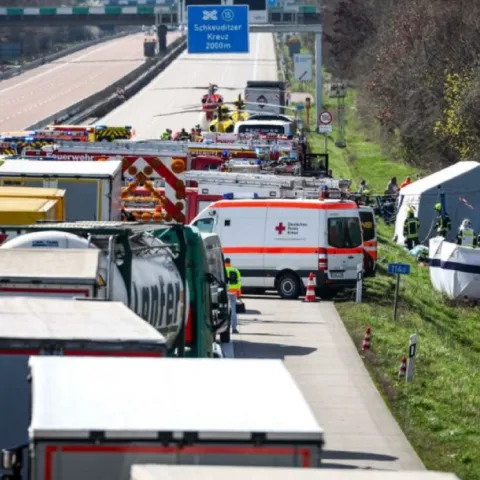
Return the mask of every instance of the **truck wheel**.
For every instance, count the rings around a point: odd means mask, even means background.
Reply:
[[[242,302],[238,303],[237,304],[237,313],[244,314],[242,313],[246,313],[246,307],[244,303]]]
[[[301,286],[300,281],[298,277],[292,273],[285,273],[278,279],[277,284],[277,290],[282,299],[296,299],[300,296],[301,292]]]
[[[231,336],[230,323],[228,329],[224,332],[220,333],[220,339],[221,343],[230,343],[231,339]]]

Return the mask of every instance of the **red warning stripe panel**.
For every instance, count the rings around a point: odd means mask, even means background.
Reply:
[[[176,208],[175,204],[172,203],[170,199],[167,198],[165,204],[164,202],[163,206],[168,214],[170,214],[174,219],[177,215],[182,214],[182,212]]]
[[[302,468],[313,468],[310,448],[280,447],[266,447],[260,446],[256,447],[244,446],[187,446],[183,447],[177,446],[167,446],[153,445],[149,446],[139,445],[82,445],[78,444],[74,445],[54,445],[50,444],[45,446],[44,455],[44,480],[53,480],[54,476],[54,454],[59,452],[70,453],[83,453],[90,454],[94,453],[105,454],[110,453],[139,454],[165,454],[206,455],[210,454],[221,455],[247,455],[260,456],[264,455],[279,456],[300,456]]]
[[[68,349],[61,352],[65,356],[111,357],[163,357],[165,356],[164,352],[156,351],[149,352],[145,351],[96,351],[92,350],[88,351],[82,350],[72,350]],[[0,355],[27,355],[32,356],[41,354],[41,349],[7,349],[0,349]]]
[[[179,180],[171,170],[167,167],[158,158],[158,162],[153,162],[153,159],[149,159],[149,163],[154,163],[155,166],[151,165],[164,179],[166,183],[176,191],[179,191],[178,184]]]

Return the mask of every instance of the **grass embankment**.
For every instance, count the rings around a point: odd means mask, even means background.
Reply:
[[[377,277],[365,281],[364,303],[357,305],[349,299],[338,300],[336,304],[339,312],[356,345],[360,345],[367,327],[371,327],[373,335],[372,349],[364,357],[368,369],[402,428],[428,469],[454,472],[463,480],[480,480],[480,307],[456,304],[445,299],[431,288],[428,268],[417,265],[403,249],[391,241],[394,231],[379,219],[379,260]],[[405,176],[418,173],[410,167],[390,161],[357,118],[355,92],[349,90],[345,105],[347,124],[345,149],[336,148],[333,141],[339,137],[335,127],[329,142],[330,165],[336,177],[351,178],[356,185],[362,179],[366,179],[374,193],[382,193],[389,178],[396,175],[400,183]],[[409,336],[416,332],[418,337],[415,378],[412,384],[406,385],[404,379],[398,379],[398,370],[402,356],[408,353]],[[393,322],[394,279],[386,272],[388,263],[411,263],[411,276],[402,276],[398,320]],[[309,137],[313,151],[323,151],[324,145],[322,136],[312,133]],[[324,107],[334,112],[335,102],[324,93]],[[312,86],[303,86],[303,91],[313,92]],[[294,90],[299,90],[299,85],[290,79]]]

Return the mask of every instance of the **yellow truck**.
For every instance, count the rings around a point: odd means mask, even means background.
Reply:
[[[57,214],[57,206],[58,200],[52,200],[37,198],[10,198],[4,197],[0,199],[0,225],[28,225],[33,224],[39,221],[59,221]]]
[[[0,199],[7,198],[33,198],[51,200],[56,200],[56,219],[60,221],[65,221],[65,195],[66,191],[63,189],[52,188],[32,187],[2,186],[0,186]]]

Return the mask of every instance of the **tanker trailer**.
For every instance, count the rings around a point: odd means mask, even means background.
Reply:
[[[74,223],[54,223],[15,227],[20,235],[4,243],[0,248],[4,249],[13,248],[96,248],[101,250],[100,273],[104,286],[97,291],[96,298],[121,302],[130,307],[134,312],[156,328],[165,337],[169,354],[182,356],[190,354],[197,357],[212,356],[213,342],[211,332],[204,330],[204,335],[193,339],[193,344],[185,345],[185,327],[192,316],[185,307],[190,304],[186,262],[186,243],[178,248],[174,255],[169,245],[154,237],[149,232],[152,228],[152,224],[111,222],[76,222]],[[171,225],[164,229],[176,228],[182,232],[183,226]],[[15,229],[1,226],[1,233]],[[201,302],[196,302],[195,307],[199,306]],[[191,347],[188,352],[184,347]],[[179,239],[184,238],[180,232]]]

